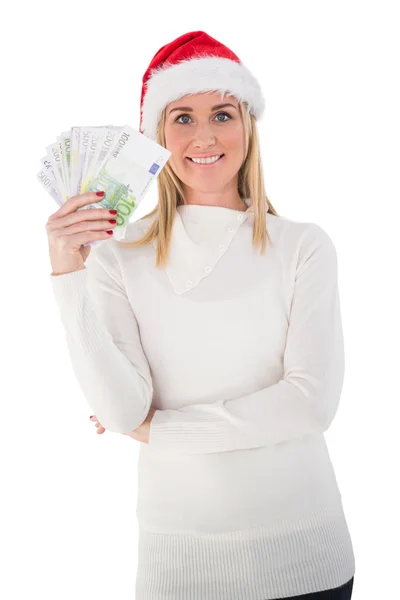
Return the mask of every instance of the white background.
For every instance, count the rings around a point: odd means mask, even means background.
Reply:
[[[73,125],[128,124],[138,129],[142,76],[157,49],[188,31],[203,30],[231,48],[260,80],[266,100],[266,115],[259,124],[267,193],[278,213],[296,220],[317,222],[330,234],[337,247],[346,356],[346,376],[338,414],[326,436],[342,496],[356,557],[354,600],[398,598],[399,518],[399,290],[399,97],[400,26],[397,2],[316,1],[223,3],[209,2],[136,3],[117,0],[103,4],[86,0],[55,3],[39,1],[14,3],[3,11],[1,160],[2,169],[1,292],[2,391],[1,396],[1,561],[0,596],[6,600],[133,599],[136,564],[136,467],[139,442],[111,431],[99,436],[89,418],[92,413],[74,377],[58,310],[48,281],[51,272],[45,222],[58,207],[35,179],[45,147]],[[140,216],[150,211],[156,201],[156,185],[142,205]]]

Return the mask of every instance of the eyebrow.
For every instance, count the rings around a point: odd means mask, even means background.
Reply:
[[[228,106],[232,107],[236,109],[237,107],[236,108],[233,104],[227,103],[223,104],[220,104],[215,106],[211,108],[211,112],[221,109]],[[174,111],[182,111],[193,112],[193,108],[187,106],[185,107],[180,107],[174,108],[169,111],[169,115],[170,114]]]

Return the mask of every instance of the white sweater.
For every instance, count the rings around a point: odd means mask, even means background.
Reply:
[[[266,600],[327,590],[342,585],[355,574],[355,559],[339,491],[324,435],[337,411],[344,378],[344,348],[338,287],[337,254],[332,240],[320,226],[267,214],[267,226],[273,245],[267,245],[264,256],[252,248],[253,213],[250,201],[246,212],[216,206],[180,205],[174,222],[170,260],[167,269],[155,267],[155,244],[123,251],[112,239],[93,249],[83,270],[50,278],[65,330],[74,372],[92,411],[107,430],[124,433],[137,428],[144,421],[151,405],[158,409],[151,423],[149,444],[140,443],[137,512],[139,532],[136,600]],[[138,239],[152,220],[152,216],[128,225],[126,239]]]

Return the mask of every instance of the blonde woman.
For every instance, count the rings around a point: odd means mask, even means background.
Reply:
[[[264,113],[264,98],[254,75],[229,48],[203,32],[195,30],[163,46],[153,58],[143,78],[140,131],[171,151],[170,159],[158,178],[158,204],[152,213],[130,224],[123,242],[113,240],[107,209],[76,210],[95,199],[95,193],[73,196],[47,222],[52,270],[51,281],[66,332],[73,368],[92,410],[98,434],[108,430],[128,435],[140,442],[137,516],[140,530],[135,600],[266,600],[290,598],[346,600],[351,598],[355,565],[353,550],[339,491],[324,436],[337,412],[344,376],[344,351],[339,298],[337,257],[333,241],[318,224],[279,217],[265,192],[256,123]],[[87,241],[108,239],[91,252]]]

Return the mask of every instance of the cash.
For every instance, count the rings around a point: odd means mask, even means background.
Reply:
[[[127,226],[133,214],[142,201],[149,188],[167,162],[171,154],[168,150],[128,125],[121,126],[105,125],[104,126],[72,127],[70,131],[64,131],[57,137],[55,142],[46,147],[46,154],[41,160],[41,168],[36,178],[60,207],[72,196],[94,191],[104,191],[105,195],[102,200],[77,209],[82,210],[100,207],[117,210],[113,239],[120,240],[124,238]],[[100,240],[85,243],[93,246],[104,241]]]

